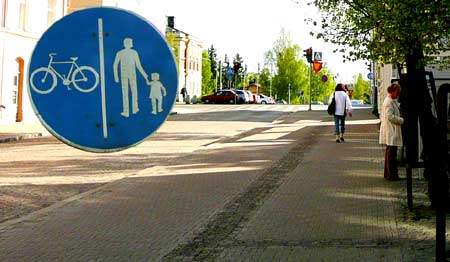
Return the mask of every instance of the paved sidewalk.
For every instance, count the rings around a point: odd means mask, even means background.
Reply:
[[[33,138],[50,135],[48,131],[37,121],[33,122],[28,122],[26,123],[20,122],[12,124],[0,124],[0,143],[16,141],[24,139]]]
[[[255,261],[404,261],[403,241],[410,236],[401,235],[395,212],[399,205],[394,184],[382,179],[383,149],[378,143],[378,123],[367,113],[348,120],[346,143],[335,144],[331,124],[309,119],[306,112],[291,114],[270,127],[216,144],[178,159],[169,160],[167,164],[142,170],[134,176],[107,185],[15,221],[0,224],[0,261]]]

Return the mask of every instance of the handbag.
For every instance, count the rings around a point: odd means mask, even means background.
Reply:
[[[327,111],[329,115],[334,115],[336,107],[335,94],[336,93],[333,93],[333,97],[330,104],[328,106]]]

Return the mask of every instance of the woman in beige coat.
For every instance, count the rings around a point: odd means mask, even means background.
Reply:
[[[379,142],[381,144],[385,144],[386,146],[385,156],[384,177],[389,180],[398,180],[397,159],[397,148],[403,145],[401,130],[401,126],[405,120],[400,115],[399,104],[397,101],[400,91],[400,86],[394,83],[387,87],[388,94],[383,102],[381,114],[381,122]]]

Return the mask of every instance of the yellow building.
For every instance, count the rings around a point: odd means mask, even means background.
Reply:
[[[203,47],[201,41],[197,38],[187,33],[175,28],[175,24],[174,17],[168,16],[167,21],[166,34],[174,34],[174,47],[173,49],[179,74],[178,93],[179,101],[182,101],[181,94],[181,90],[184,86],[191,101],[196,101],[201,96],[202,80],[202,57]]]
[[[30,57],[36,43],[44,31],[57,20],[61,18],[66,12],[66,0],[5,0],[0,2],[0,104],[6,107],[0,111],[0,124],[4,124],[25,121],[37,121],[28,98],[27,85],[28,65]]]

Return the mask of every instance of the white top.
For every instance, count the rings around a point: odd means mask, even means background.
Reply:
[[[346,108],[347,112],[352,112],[352,107],[350,99],[346,92],[342,91],[335,91],[334,94],[332,94],[330,98],[330,102],[334,95],[336,102],[335,116],[336,115],[343,116]]]
[[[380,121],[381,121],[379,140],[379,144],[385,144],[389,146],[401,146],[403,145],[401,129],[401,125],[403,124],[404,120],[400,115],[399,105],[396,99],[392,99],[388,94],[385,99],[382,106]]]

